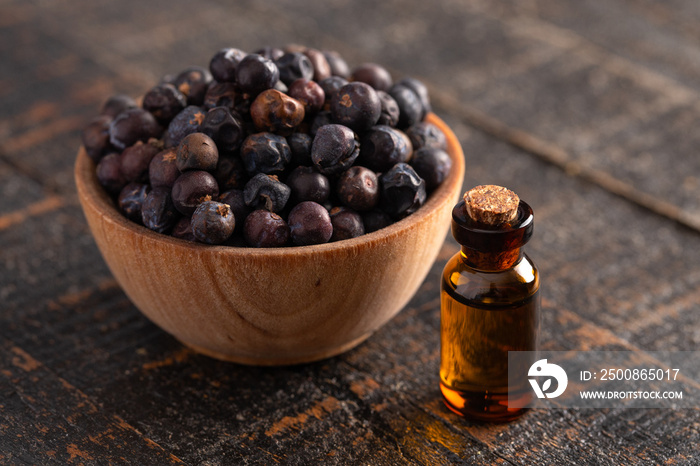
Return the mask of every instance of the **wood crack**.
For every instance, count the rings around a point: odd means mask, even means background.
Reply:
[[[455,104],[452,96],[431,85],[430,92],[433,102],[471,126],[495,138],[511,145],[538,158],[543,161],[557,167],[570,176],[584,180],[655,214],[673,221],[700,233],[700,218],[690,214],[672,203],[640,190],[604,171],[583,164],[577,161],[564,149],[523,130],[511,127],[499,120],[464,103]]]

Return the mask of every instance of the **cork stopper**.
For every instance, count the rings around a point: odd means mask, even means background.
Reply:
[[[518,207],[520,201],[518,196],[512,191],[506,188],[495,185],[481,185],[473,188],[465,193],[464,197],[466,214],[474,221],[492,227],[496,227],[513,220],[517,217]]]

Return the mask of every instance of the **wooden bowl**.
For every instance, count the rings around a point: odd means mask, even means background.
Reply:
[[[417,212],[388,227],[353,239],[320,245],[271,249],[243,248],[198,244],[156,233],[125,218],[98,183],[93,162],[81,147],[76,160],[75,177],[79,198],[93,236],[110,270],[131,301],[153,322],[196,351],[218,359],[256,365],[281,365],[310,362],[339,354],[356,346],[393,317],[406,305],[427,275],[445,239],[450,223],[452,208],[460,196],[464,173],[463,151],[453,132],[433,113],[427,119],[440,127],[446,136],[453,167],[450,175]]]

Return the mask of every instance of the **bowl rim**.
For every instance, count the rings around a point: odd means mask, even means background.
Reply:
[[[79,149],[75,164],[74,175],[79,198],[82,203],[88,203],[106,221],[117,227],[128,230],[134,234],[143,236],[148,240],[160,242],[171,247],[187,249],[193,253],[218,252],[233,256],[263,256],[267,257],[297,255],[306,255],[310,253],[324,253],[330,251],[347,251],[383,242],[413,228],[447,202],[454,204],[454,190],[462,186],[465,168],[464,154],[458,139],[446,123],[435,114],[431,112],[426,115],[425,121],[436,125],[445,135],[447,142],[447,152],[452,160],[452,168],[448,176],[435,191],[429,194],[427,202],[412,214],[384,228],[354,238],[321,244],[301,246],[289,246],[273,248],[258,248],[246,246],[212,245],[190,241],[153,231],[128,219],[120,213],[107,193],[98,182],[95,170],[95,162],[89,158],[83,146]]]

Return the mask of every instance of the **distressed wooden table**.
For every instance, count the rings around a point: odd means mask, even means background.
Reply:
[[[428,464],[700,464],[700,410],[600,409],[535,410],[516,422],[499,425],[476,424],[454,416],[443,407],[438,389],[439,339],[438,275],[457,244],[449,238],[421,289],[402,312],[361,346],[339,357],[297,367],[257,368],[224,363],[190,352],[142,316],[114,282],[89,233],[76,198],[72,171],[81,128],[112,93],[141,94],[162,76],[192,64],[207,65],[212,53],[225,45],[246,49],[295,42],[341,52],[352,65],[371,60],[389,66],[396,75],[414,75],[429,84],[436,111],[457,131],[467,158],[466,186],[490,182],[509,186],[535,207],[537,233],[527,248],[543,275],[543,349],[697,350],[700,345],[700,40],[700,8],[695,0],[521,1],[438,0],[434,2],[314,1],[171,2],[35,1],[0,1],[0,464]]]

